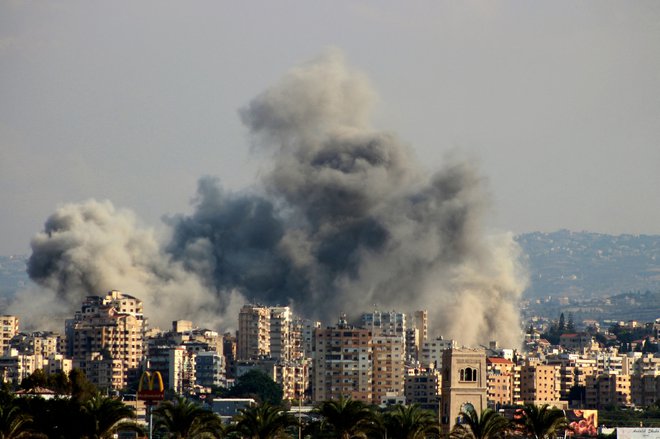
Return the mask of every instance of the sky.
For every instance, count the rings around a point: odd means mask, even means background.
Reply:
[[[53,211],[65,203],[110,200],[115,206],[132,210],[146,225],[158,226],[164,216],[191,212],[198,180],[203,176],[217,177],[229,190],[240,191],[255,185],[263,171],[264,156],[252,148],[248,130],[241,121],[238,111],[293,67],[319,56],[331,46],[342,51],[349,65],[367,75],[379,98],[371,124],[380,130],[393,132],[413,149],[419,161],[432,171],[456,155],[475,161],[492,200],[487,224],[494,229],[516,233],[565,229],[611,233],[660,234],[660,3],[656,1],[616,2],[387,1],[279,2],[60,1],[38,2],[3,0],[0,4],[0,254],[30,254],[30,241]]]

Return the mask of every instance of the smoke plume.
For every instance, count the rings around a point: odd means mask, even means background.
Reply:
[[[268,304],[291,304],[300,315],[334,321],[340,312],[360,312],[372,309],[409,311],[428,308],[431,324],[438,332],[468,345],[496,339],[509,346],[519,343],[520,327],[517,306],[527,278],[518,263],[518,248],[510,234],[488,235],[482,225],[488,206],[483,179],[471,162],[449,159],[444,168],[432,174],[418,166],[411,150],[392,133],[377,131],[368,122],[376,96],[365,77],[347,66],[340,52],[330,50],[319,59],[293,69],[239,112],[241,119],[252,135],[254,152],[265,159],[262,184],[248,193],[224,192],[215,178],[200,178],[194,213],[166,219],[172,236],[162,245],[152,231],[139,227],[131,213],[116,210],[108,203],[91,202],[63,207],[48,220],[44,231],[33,239],[29,276],[75,307],[82,296],[112,288],[124,290],[144,299],[147,314],[151,305],[170,318],[190,316],[206,321],[233,312],[242,295],[246,300]]]
[[[141,227],[132,213],[127,210],[118,210],[109,202],[91,201],[80,204],[63,205],[46,221],[44,230],[31,240],[32,254],[28,262],[28,273],[31,279],[44,288],[24,291],[12,305],[12,310],[18,314],[28,313],[28,326],[62,330],[62,326],[50,328],[53,317],[71,318],[74,311],[79,309],[86,295],[103,295],[114,288],[136,296],[144,302],[145,313],[159,324],[167,324],[174,319],[196,318],[211,324],[219,324],[222,320],[218,312],[224,309],[218,302],[223,302],[225,307],[239,298],[228,289],[220,298],[203,285],[198,275],[187,271],[162,251],[160,242],[152,229]]]

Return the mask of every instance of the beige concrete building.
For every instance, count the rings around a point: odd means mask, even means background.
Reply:
[[[458,346],[457,341],[450,339],[445,339],[441,336],[429,340],[425,340],[422,344],[419,356],[419,361],[422,367],[428,368],[432,367],[441,371],[442,365],[443,352],[448,349],[457,348]]]
[[[51,332],[42,332],[25,333],[19,333],[13,337],[10,343],[10,347],[24,354],[34,354],[46,357],[52,354],[57,354],[62,352],[63,344],[63,339],[59,334]]]
[[[521,367],[521,399],[526,404],[531,404],[540,405],[544,404],[557,405],[560,398],[560,385],[559,366],[539,364],[533,364],[528,362]]]
[[[610,374],[615,374],[628,373],[624,371],[624,358],[621,356],[613,352],[602,352],[597,354],[594,358],[596,362],[596,368],[595,375]],[[628,368],[628,363],[625,361],[625,367]]]
[[[479,415],[487,406],[487,376],[486,355],[484,349],[454,348],[443,351],[442,368],[442,391],[440,415],[441,427],[445,433],[450,431],[458,421],[460,412],[473,408]]]
[[[414,312],[413,317],[413,321],[412,326],[418,330],[420,338],[420,345],[429,338],[428,329],[428,310],[419,310]]]
[[[583,356],[576,354],[560,354],[562,355],[546,359],[548,365],[558,366],[559,376],[559,386],[560,398],[563,400],[568,400],[571,389],[575,386],[586,387],[586,378],[595,374],[596,370],[596,360],[592,358],[583,358]]]
[[[299,361],[286,364],[279,363],[276,367],[276,372],[275,381],[283,387],[283,400],[294,400],[305,399],[305,393],[309,386],[309,363],[306,361]]]
[[[490,357],[486,358],[487,372],[488,403],[492,406],[499,406],[509,404],[514,404],[514,381],[516,373],[515,365],[512,361],[498,357]]]
[[[239,316],[239,327],[237,341],[237,360],[252,360],[271,356],[270,339],[270,319],[271,313],[270,308],[256,305],[244,305],[240,311]]]
[[[18,334],[19,330],[19,317],[12,315],[0,315],[0,356],[5,355],[10,346],[10,342],[13,337]]]
[[[368,403],[372,402],[373,389],[372,384],[373,371],[372,358],[373,351],[371,330],[366,329],[358,329],[346,324],[345,320],[341,320],[338,326],[325,329],[316,329],[315,334],[315,341],[316,351],[313,370],[313,401],[321,401],[348,397]]]
[[[600,375],[587,377],[586,395],[586,403],[588,408],[598,409],[609,405],[620,406],[628,406],[632,403],[631,386],[631,375],[610,374],[608,375]]]
[[[632,403],[637,407],[646,407],[660,401],[660,372],[653,372],[640,375],[633,375],[631,378],[631,393]]]
[[[374,335],[391,335],[403,337],[406,329],[406,314],[394,311],[385,312],[376,310],[369,313],[363,313],[361,319],[362,328],[363,327],[371,330]]]
[[[144,358],[144,343],[143,338],[145,327],[142,301],[132,296],[116,291],[112,291],[104,297],[96,296],[88,296],[72,321],[67,322],[67,343],[70,350],[69,354],[74,359],[74,367],[80,367],[86,374],[88,379],[101,388],[121,389],[139,378],[138,374]]]
[[[281,361],[286,362],[302,360],[304,356],[304,351],[302,339],[303,333],[302,322],[294,317],[290,307],[270,307],[269,333],[270,337],[269,341],[270,345],[270,356]]]
[[[372,340],[373,349],[372,353],[373,365],[373,373],[372,386],[373,392],[372,401],[377,404],[392,397],[404,396],[404,343],[403,336],[399,335],[381,335],[379,336],[374,336]]]
[[[179,346],[168,349],[168,388],[173,390],[178,393],[184,393],[192,390],[196,383],[196,370],[195,366],[196,360],[196,354],[183,346]]]

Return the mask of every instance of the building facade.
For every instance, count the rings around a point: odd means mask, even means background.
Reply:
[[[487,407],[487,376],[486,355],[484,349],[456,348],[444,350],[442,361],[442,383],[440,417],[441,425],[443,432],[448,433],[460,419],[459,416],[461,411],[474,410],[479,414]]]
[[[144,344],[143,340],[145,325],[142,301],[130,295],[117,291],[111,291],[105,297],[97,296],[88,296],[82,305],[81,309],[67,326],[67,344],[70,349],[69,355],[74,359],[74,366],[82,369],[90,381],[102,389],[121,389],[139,378],[140,369],[144,359]]]
[[[360,329],[347,325],[344,319],[337,326],[315,330],[315,342],[316,350],[313,369],[313,400],[320,401],[338,399],[342,397],[348,397],[371,404],[373,387],[372,380],[372,358],[373,352],[371,331],[367,329]]]
[[[237,360],[252,360],[271,356],[270,338],[270,317],[271,313],[269,308],[256,305],[246,305],[241,308],[239,315],[239,327],[237,341]]]

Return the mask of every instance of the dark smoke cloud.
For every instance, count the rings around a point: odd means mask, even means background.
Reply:
[[[224,291],[221,299],[204,286],[197,274],[186,270],[162,251],[160,241],[154,230],[140,226],[132,212],[115,208],[111,203],[92,200],[84,203],[64,205],[48,218],[43,231],[31,240],[32,254],[28,261],[28,274],[42,289],[23,290],[11,307],[11,312],[27,317],[23,322],[29,328],[62,330],[62,318],[71,318],[86,295],[102,295],[114,288],[136,296],[144,301],[145,311],[152,320],[161,325],[168,325],[171,320],[178,318],[197,318],[209,323],[220,324],[222,320],[218,313],[242,300],[236,292]]]
[[[70,206],[74,220],[58,212],[46,223],[46,231],[33,240],[30,276],[74,304],[80,295],[116,281],[112,288],[125,289],[128,283],[136,295],[157,296],[166,315],[174,315],[178,308],[162,305],[160,287],[171,286],[170,299],[178,305],[191,289],[199,299],[186,305],[194,316],[194,306],[232,316],[241,293],[248,300],[271,304],[292,304],[300,314],[334,320],[339,312],[357,312],[373,308],[407,310],[429,308],[432,325],[441,333],[467,344],[482,343],[494,338],[512,346],[520,342],[517,303],[527,280],[517,261],[519,249],[509,234],[489,235],[483,231],[483,217],[489,207],[482,178],[470,162],[449,159],[446,167],[431,176],[415,162],[412,151],[393,134],[376,131],[368,123],[375,96],[364,76],[348,68],[340,52],[331,50],[319,59],[289,71],[280,82],[255,98],[239,114],[253,137],[255,153],[268,158],[262,186],[251,193],[227,193],[213,178],[200,179],[194,213],[167,219],[172,235],[162,251],[149,231],[141,230],[106,205],[103,226],[95,215],[86,216],[84,206]],[[81,228],[95,238],[80,242]],[[117,231],[107,224],[118,227],[122,240],[110,239]],[[182,281],[194,284],[194,288],[178,287]],[[94,259],[97,252],[105,256],[102,264]]]

